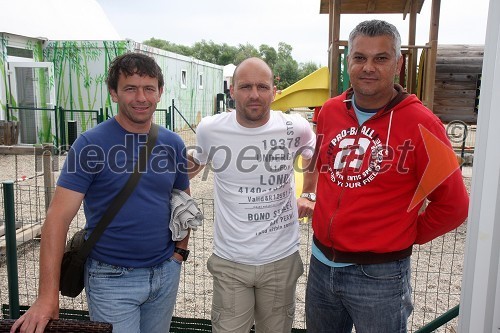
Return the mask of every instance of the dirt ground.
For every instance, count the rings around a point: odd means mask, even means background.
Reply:
[[[459,303],[465,246],[466,222],[458,229],[423,246],[416,246],[412,258],[412,282],[414,302],[414,311],[409,323],[409,331],[412,332]],[[184,266],[175,315],[180,317],[209,319],[212,293],[212,281],[205,264],[212,251],[212,227],[214,222],[213,181],[213,172],[206,170],[191,181],[191,192],[205,215],[204,225],[192,233],[190,242],[191,256]],[[41,159],[30,156],[0,155],[0,177],[2,181],[9,179],[18,181],[16,194],[18,218],[27,222],[44,220],[44,197]],[[35,234],[35,239],[19,247],[19,284],[20,304],[29,306],[35,300],[38,284],[38,251],[39,243]],[[304,307],[305,289],[311,244],[312,232],[309,223],[301,223],[301,245],[300,250],[306,272],[299,280],[297,288],[297,308],[294,328],[305,328]],[[8,304],[8,293],[7,276],[5,260],[0,260],[0,304]],[[86,310],[85,298],[82,296],[75,299],[61,298],[61,308],[68,308]],[[54,177],[58,176],[58,171],[66,156],[58,156],[54,163],[55,170]],[[455,332],[456,320],[436,332]],[[194,144],[194,136],[188,132],[182,135],[187,144]],[[470,190],[470,169],[463,172],[468,175],[463,179]],[[83,224],[84,220],[81,211],[74,223]],[[0,217],[0,226],[4,218],[3,213]]]

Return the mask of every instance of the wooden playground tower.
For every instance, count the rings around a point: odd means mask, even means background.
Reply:
[[[415,45],[416,37],[417,14],[421,11],[425,0],[320,0],[320,14],[329,14],[328,67],[323,67],[285,89],[277,95],[271,107],[275,110],[285,111],[299,107],[318,108],[329,98],[337,95],[349,87],[349,78],[346,69],[346,61],[348,42],[339,40],[341,14],[403,14],[403,19],[409,16],[409,32],[408,41],[402,41],[403,66],[399,75],[399,83],[410,93],[414,94],[445,123],[460,121],[464,125],[475,125],[477,121],[484,51],[484,45],[438,45],[438,34],[441,0],[432,0],[429,35],[428,42],[423,45]]]
[[[428,43],[424,46],[415,46],[416,34],[417,13],[420,13],[425,0],[320,0],[320,14],[329,14],[329,42],[330,96],[334,96],[338,94],[337,90],[339,77],[334,69],[340,68],[340,57],[343,51],[347,46],[347,41],[341,41],[339,37],[340,32],[341,14],[403,14],[403,20],[409,15],[409,34],[407,46],[403,40],[402,51],[407,60],[406,65],[407,72],[404,84],[408,92],[417,93],[417,60],[418,49],[426,50],[423,78],[420,97],[425,105],[429,108],[433,108],[438,38],[439,21],[441,0],[432,0],[432,5]]]

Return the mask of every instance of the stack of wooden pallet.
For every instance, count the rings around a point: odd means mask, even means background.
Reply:
[[[0,145],[14,145],[18,143],[18,136],[19,132],[18,127],[18,122],[12,121],[6,121],[0,120]]]

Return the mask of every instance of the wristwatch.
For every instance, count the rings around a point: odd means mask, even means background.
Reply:
[[[188,250],[176,247],[175,246],[174,252],[180,254],[182,257],[184,262],[185,261],[188,259],[188,258],[190,251]]]
[[[303,193],[300,196],[301,198],[305,198],[313,202],[316,202],[316,194],[314,193]]]

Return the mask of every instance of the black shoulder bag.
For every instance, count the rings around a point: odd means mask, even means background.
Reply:
[[[60,284],[59,288],[62,295],[74,298],[80,294],[84,287],[84,267],[86,260],[92,249],[106,228],[116,215],[135,188],[138,183],[143,171],[146,170],[146,165],[157,138],[158,134],[158,125],[152,123],[147,140],[146,152],[144,152],[144,147],[140,147],[138,162],[136,164],[133,172],[125,185],[113,200],[87,240],[85,240],[85,228],[80,230],[67,242],[61,263]]]

